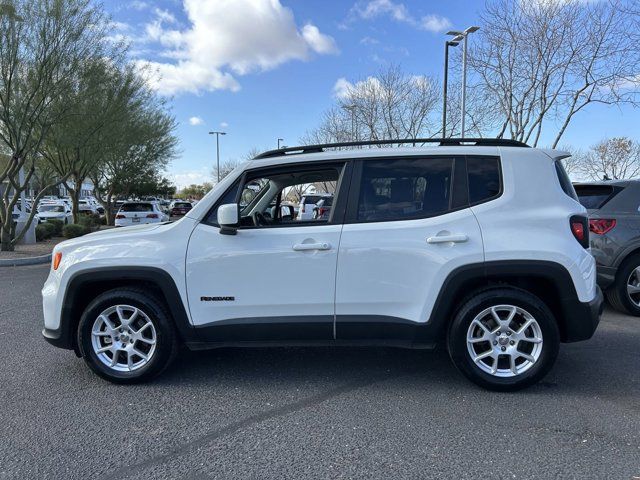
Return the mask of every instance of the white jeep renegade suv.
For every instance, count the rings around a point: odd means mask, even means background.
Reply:
[[[378,345],[428,349],[444,342],[456,367],[473,382],[494,390],[516,390],[538,381],[552,368],[561,342],[588,340],[597,328],[603,296],[596,285],[595,262],[587,248],[589,231],[585,209],[581,206],[559,160],[567,156],[564,152],[535,149],[514,141],[490,139],[444,139],[432,147],[343,149],[352,143],[287,148],[264,153],[234,170],[178,222],[98,232],[58,244],[53,253],[53,266],[43,289],[45,338],[55,346],[74,350],[98,375],[117,383],[144,381],[164,371],[181,343],[192,349],[232,346],[296,345]],[[329,218],[299,220],[278,205],[295,201],[310,188],[335,195]],[[432,140],[368,142],[372,144],[426,144]]]

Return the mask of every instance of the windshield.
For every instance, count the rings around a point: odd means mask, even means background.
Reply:
[[[38,209],[38,211],[43,212],[57,212],[64,213],[64,207],[60,205],[41,205]]]

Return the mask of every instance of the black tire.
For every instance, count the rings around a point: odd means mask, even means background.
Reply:
[[[545,303],[537,297],[526,291],[510,287],[497,287],[480,290],[468,297],[456,314],[454,319],[449,328],[447,339],[448,351],[453,362],[456,366],[469,380],[486,389],[497,391],[515,391],[529,386],[537,382],[547,374],[554,364],[558,354],[560,340],[558,326],[553,315]],[[467,347],[467,332],[474,318],[484,310],[490,307],[504,304],[519,307],[533,316],[540,327],[543,340],[540,355],[535,363],[527,370],[517,375],[510,377],[500,377],[484,371],[473,361]]]
[[[614,282],[605,292],[607,299],[613,308],[621,312],[640,317],[640,308],[632,302],[627,293],[627,282],[633,270],[640,265],[640,254],[636,254],[625,259],[618,269]]]
[[[96,374],[113,383],[128,384],[144,382],[153,378],[166,369],[176,355],[178,348],[178,340],[172,319],[163,302],[157,298],[147,290],[138,288],[122,288],[108,291],[101,294],[90,303],[82,314],[77,331],[77,339],[81,355],[87,364]],[[128,305],[140,309],[148,318],[153,325],[156,335],[155,351],[148,362],[138,369],[130,372],[123,372],[115,370],[104,364],[98,357],[92,345],[92,330],[94,322],[103,311],[115,305]]]

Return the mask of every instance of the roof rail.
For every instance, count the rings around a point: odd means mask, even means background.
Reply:
[[[405,139],[383,140],[361,141],[331,143],[291,147],[287,147],[263,152],[254,157],[254,159],[261,159],[291,154],[301,154],[322,152],[327,148],[335,148],[365,146],[397,145],[410,144],[414,146],[417,144],[434,143],[443,146],[463,146],[467,145],[476,146],[504,146],[529,147],[527,144],[516,140],[497,138],[417,138],[415,139]]]

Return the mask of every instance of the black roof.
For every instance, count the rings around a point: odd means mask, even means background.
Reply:
[[[286,155],[289,154],[301,154],[322,152],[328,148],[337,148],[367,146],[398,145],[402,145],[406,144],[414,146],[418,144],[423,145],[427,143],[437,144],[441,146],[494,146],[529,147],[527,144],[516,140],[497,138],[418,138],[414,139],[405,139],[383,140],[344,142],[288,147],[267,151],[255,156],[254,159],[261,159]]]

